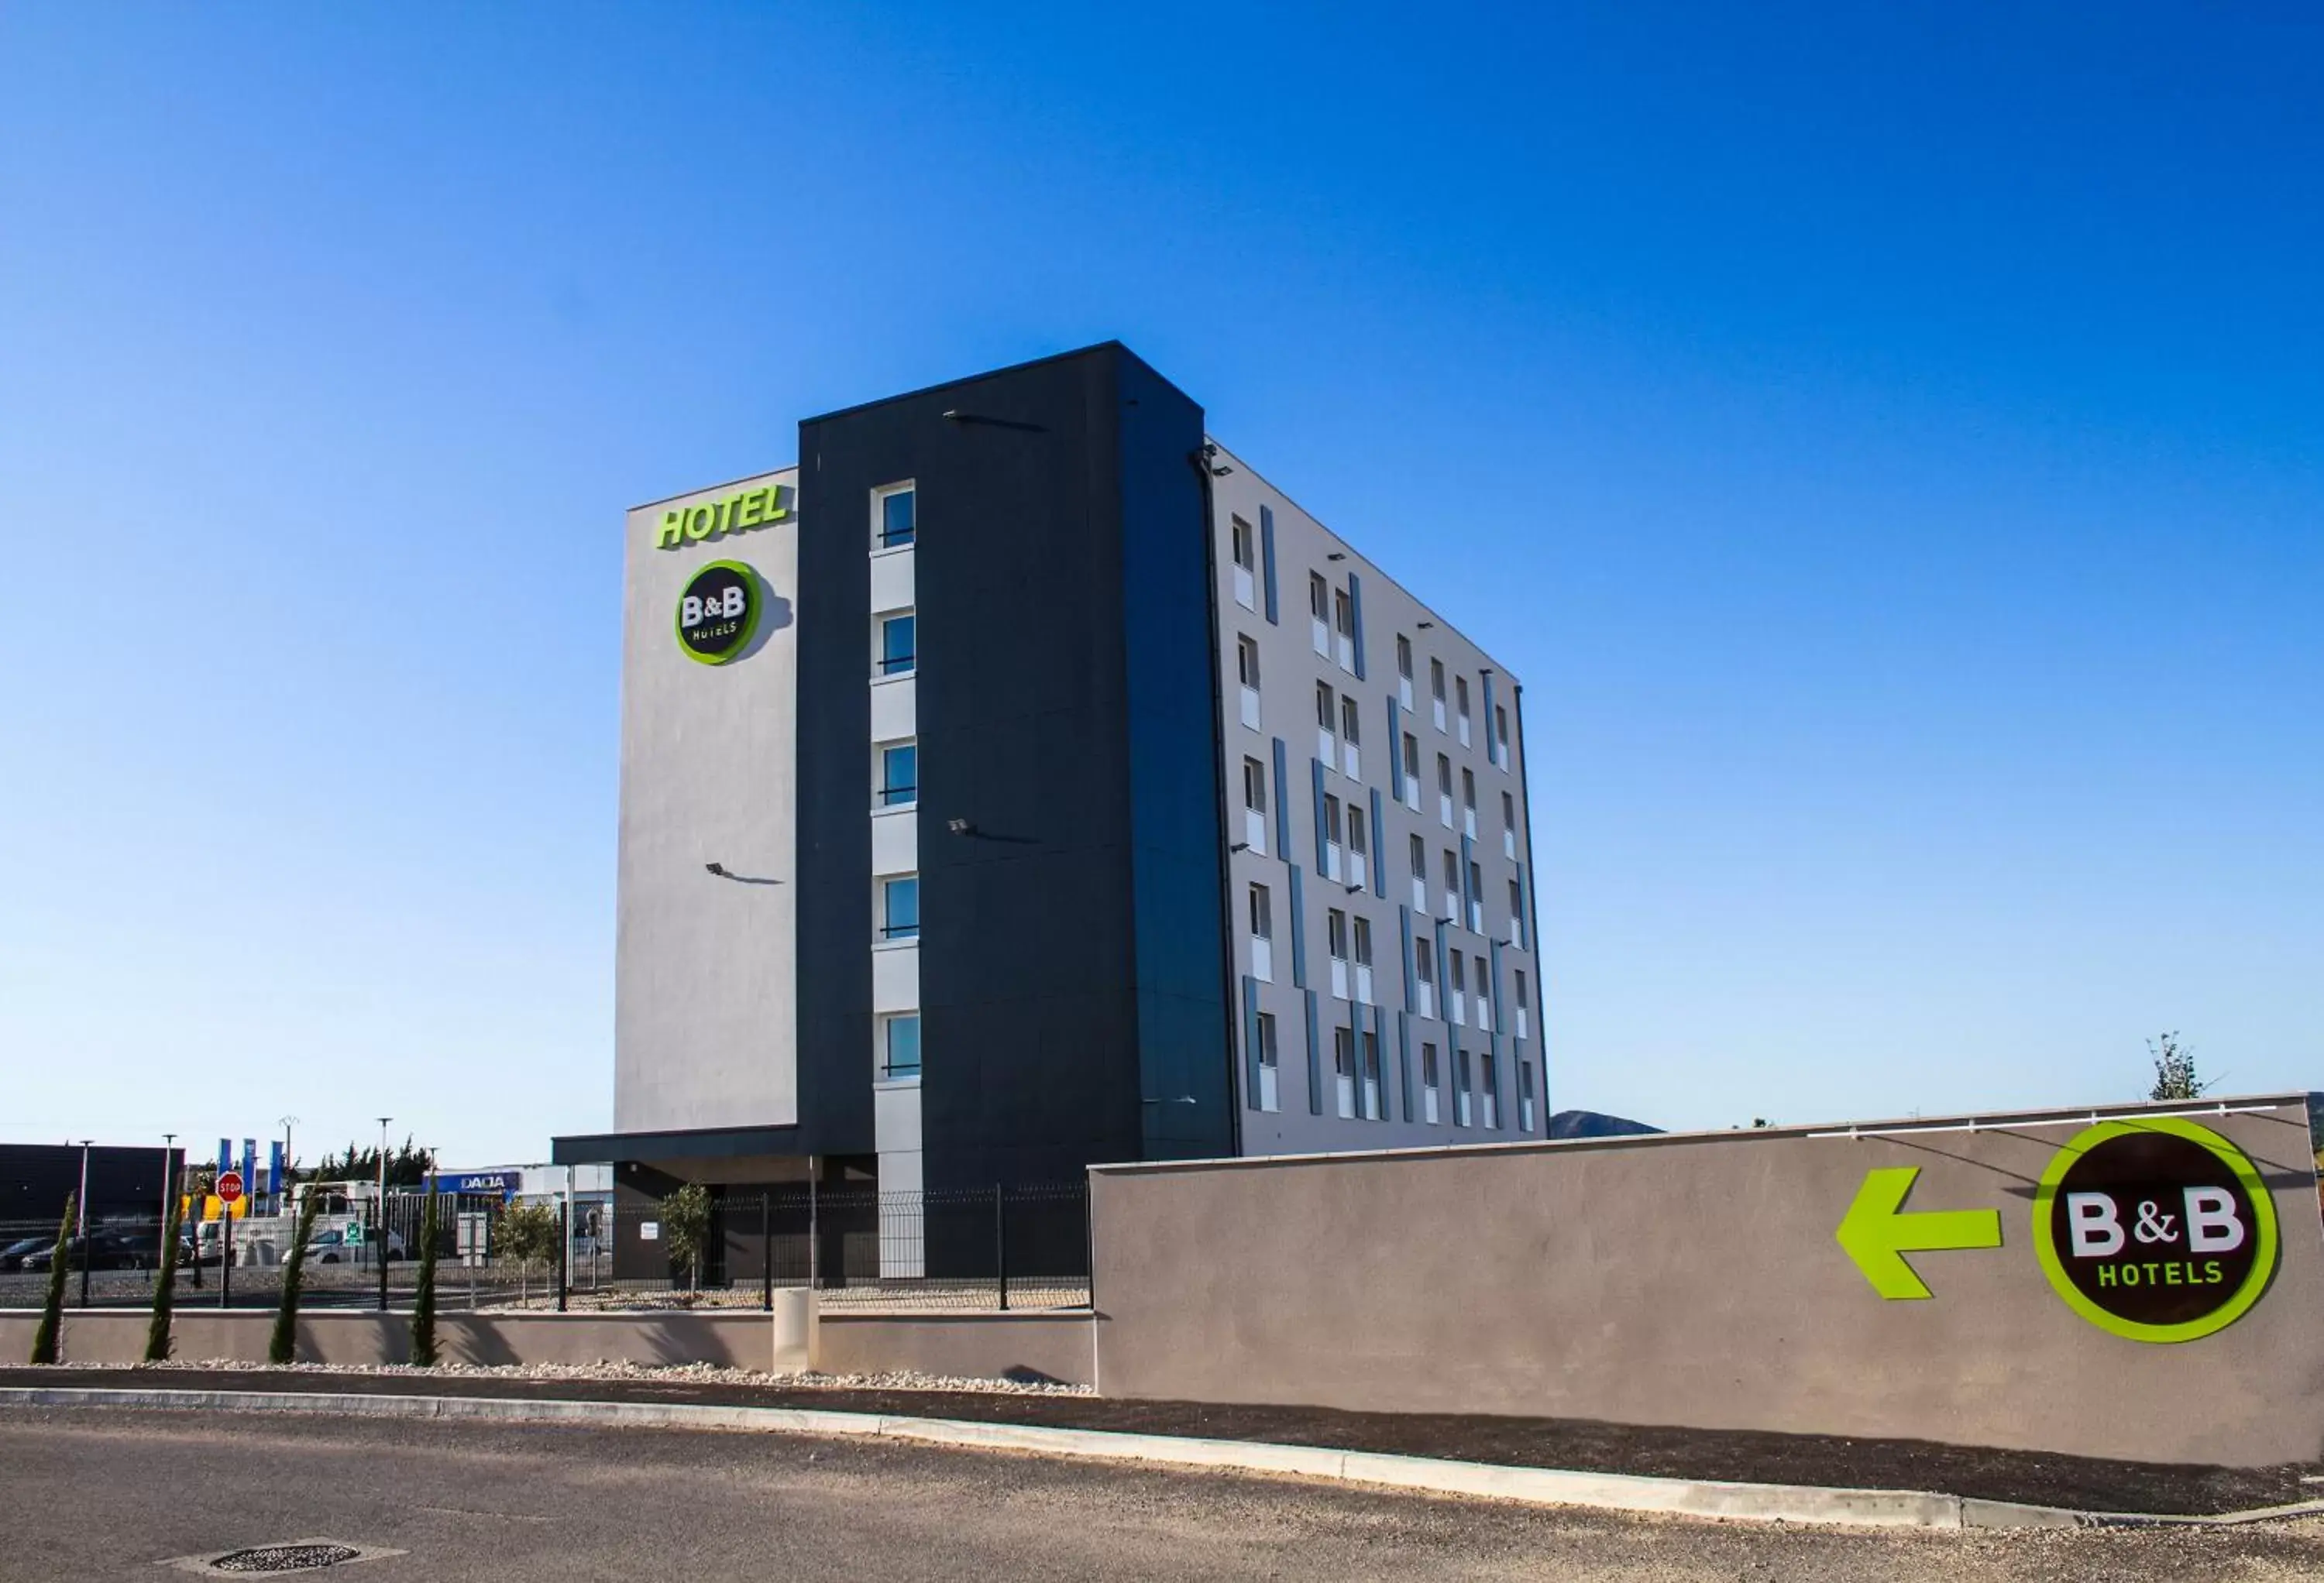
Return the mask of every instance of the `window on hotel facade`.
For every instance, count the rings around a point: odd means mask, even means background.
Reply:
[[[1356,699],[1351,694],[1340,698],[1341,736],[1343,742],[1350,745],[1359,744],[1360,740],[1360,709]]]
[[[1256,559],[1253,531],[1250,525],[1238,515],[1231,518],[1232,557],[1235,565],[1248,571],[1255,568]]]
[[[879,750],[880,778],[876,794],[878,805],[889,807],[916,804],[918,789],[916,742],[907,741],[884,745]]]
[[[1249,893],[1249,913],[1250,932],[1253,937],[1259,939],[1271,939],[1271,900],[1267,886],[1251,884]]]
[[[1260,685],[1259,651],[1257,643],[1250,636],[1238,634],[1237,641],[1238,676],[1240,686],[1257,691]]]
[[[1416,833],[1408,838],[1410,872],[1414,879],[1423,880],[1426,878],[1425,857],[1426,848],[1425,840]]]
[[[1352,603],[1345,590],[1333,590],[1333,630],[1342,637],[1353,637]]]
[[[1445,669],[1441,660],[1431,659],[1431,695],[1435,703],[1443,704],[1446,695]]]
[[[1359,966],[1368,967],[1373,965],[1373,947],[1371,927],[1369,919],[1360,915],[1353,919],[1353,942],[1354,960]]]
[[[1327,684],[1318,683],[1316,693],[1316,718],[1319,730],[1327,733],[1333,732],[1336,726],[1335,694]]]
[[[1310,588],[1311,616],[1317,621],[1327,621],[1330,614],[1328,584],[1320,574],[1310,573]]]
[[[1465,721],[1471,715],[1470,691],[1468,679],[1465,675],[1455,679],[1455,713]]]
[[[917,875],[884,879],[881,883],[881,938],[884,941],[918,939],[919,932],[918,882]]]
[[[911,674],[916,669],[915,614],[909,611],[880,617],[880,674],[884,676]]]
[[[1329,953],[1333,958],[1344,962],[1349,953],[1348,918],[1342,910],[1330,908],[1327,912],[1327,939]]]
[[[881,1018],[880,1047],[881,1073],[883,1078],[897,1079],[918,1077],[921,1072],[920,1019],[917,1014],[899,1014]]]
[[[1521,948],[1525,945],[1523,897],[1519,883],[1513,879],[1508,882],[1508,901],[1511,922],[1511,942]]]
[[[876,548],[891,548],[912,545],[916,539],[916,490],[909,484],[887,487],[874,492]]]
[[[1246,758],[1243,762],[1243,794],[1248,812],[1264,815],[1267,810],[1266,770],[1260,760]]]
[[[1507,768],[1509,736],[1506,706],[1496,704],[1494,713],[1494,742],[1503,767]]]
[[[1326,844],[1340,845],[1342,841],[1342,802],[1336,796],[1328,795],[1323,800],[1323,833]]]
[[[1413,653],[1409,639],[1400,632],[1396,639],[1396,657],[1397,672],[1400,677],[1407,681],[1413,679]]]
[[[1364,812],[1351,800],[1346,806],[1347,845],[1351,855],[1360,860],[1368,855],[1367,835]]]

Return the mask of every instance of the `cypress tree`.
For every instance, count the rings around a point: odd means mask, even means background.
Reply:
[[[414,1308],[410,1323],[410,1361],[418,1367],[434,1367],[438,1361],[436,1329],[436,1281],[438,1229],[438,1197],[431,1185],[425,1202]]]
[[[144,1357],[145,1362],[166,1362],[172,1348],[171,1326],[175,1276],[179,1256],[181,1229],[183,1194],[170,1195],[163,1231],[163,1242]]]
[[[69,1252],[78,1201],[77,1194],[69,1194],[53,1249],[42,1314],[36,1330],[31,1359],[33,1364],[54,1364],[58,1362],[62,1306],[69,1264]]]
[[[295,1361],[297,1318],[304,1259],[317,1211],[324,1196],[318,1183],[310,1183],[299,1213],[291,1247],[283,1267],[280,1302],[269,1345],[269,1363],[285,1366]]]

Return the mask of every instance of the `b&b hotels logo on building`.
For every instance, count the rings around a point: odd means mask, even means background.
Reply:
[[[2220,1134],[2181,1118],[2149,1115],[2097,1123],[2078,1133],[2053,1155],[2036,1187],[2031,1229],[2035,1256],[2051,1286],[2074,1312],[2111,1334],[2141,1342],[2182,1342],[2210,1335],[2235,1322],[2260,1301],[2273,1277],[2279,1229],[2270,1192],[2250,1158]],[[1928,1299],[1933,1294],[1903,1255],[2003,1247],[2002,1216],[1990,1209],[1905,1211],[1902,1207],[1920,1168],[1887,1167],[1868,1171],[1837,1232],[1837,1240],[1883,1299]]]
[[[724,498],[664,511],[655,536],[656,548],[671,549],[720,536],[742,532],[788,520],[792,513],[788,497],[793,492],[771,483],[753,490],[741,491]]]

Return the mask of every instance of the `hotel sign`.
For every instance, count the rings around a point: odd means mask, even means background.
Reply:
[[[668,549],[768,526],[790,519],[794,491],[775,483],[752,490],[741,491],[725,497],[664,511],[655,538],[656,548]]]

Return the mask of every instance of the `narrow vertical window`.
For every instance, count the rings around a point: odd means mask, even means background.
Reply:
[[[879,673],[885,677],[910,674],[916,669],[915,614],[909,611],[880,617],[880,641]]]
[[[874,492],[874,523],[875,548],[893,548],[912,545],[916,540],[916,490],[909,484],[887,486]]]
[[[1413,652],[1408,638],[1400,633],[1396,636],[1395,644],[1397,673],[1401,678],[1409,681],[1413,676]]]

